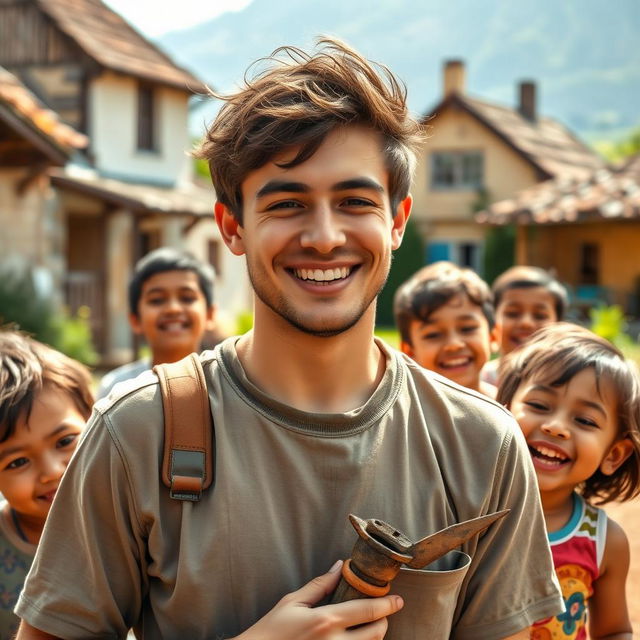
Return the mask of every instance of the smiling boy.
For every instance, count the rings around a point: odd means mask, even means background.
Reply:
[[[26,621],[18,638],[123,636],[130,625],[144,638],[225,638],[277,640],[367,640],[423,638],[526,638],[529,623],[561,609],[528,454],[508,413],[496,404],[432,376],[373,337],[376,298],[387,277],[393,250],[399,246],[411,207],[409,184],[423,130],[408,114],[404,89],[386,68],[377,68],[344,44],[328,38],[312,55],[289,47],[225,104],[208,132],[200,154],[208,160],[216,193],[215,217],[223,239],[233,253],[244,257],[254,291],[254,330],[224,342],[202,358],[215,428],[216,460],[215,484],[196,505],[173,501],[159,479],[163,417],[157,381],[150,376],[118,399],[98,406],[87,435],[68,472],[65,495],[59,494],[47,533],[72,530],[63,549],[45,543],[17,609]],[[349,513],[383,518],[416,539],[450,524],[508,507],[512,514],[427,570],[400,572],[391,595],[326,605],[356,538],[347,518]],[[50,580],[65,567],[74,580]],[[80,513],[76,506],[79,494],[86,508]]]
[[[491,353],[491,331],[493,324],[493,312],[492,297],[487,284],[471,269],[462,269],[451,263],[442,260],[421,269],[399,288],[394,298],[394,314],[396,323],[401,335],[401,350],[422,366],[438,373],[464,386],[494,398],[497,390],[494,386],[481,381],[481,372]]]
[[[122,366],[103,376],[97,394],[98,399],[105,397],[116,384],[134,378],[157,364],[175,362],[194,352],[200,351],[201,342],[206,330],[211,328],[215,313],[213,299],[214,273],[211,267],[199,261],[189,253],[170,247],[163,247],[150,252],[137,262],[128,288],[129,308],[129,323],[134,333],[143,336],[151,350],[151,356]]]
[[[0,494],[0,634],[0,638],[10,638],[17,631],[19,620],[12,612],[32,561],[49,511],[63,474],[91,411],[93,400],[90,389],[90,375],[83,366],[60,353],[15,331],[1,330],[0,335]]]

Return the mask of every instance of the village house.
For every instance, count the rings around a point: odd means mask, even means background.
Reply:
[[[596,304],[619,304],[627,314],[640,317],[640,263],[637,252],[640,245],[640,156],[635,156],[616,169],[599,169],[582,178],[566,176],[550,180],[521,191],[513,198],[495,203],[475,216],[479,224],[499,226],[511,224],[516,225],[516,260],[518,264],[533,264],[555,271],[558,278],[569,286],[576,310],[585,312]]]
[[[461,60],[445,62],[443,73],[443,92],[441,100],[422,120],[430,131],[430,138],[419,160],[412,189],[414,200],[413,217],[426,244],[425,263],[449,260],[482,273],[484,242],[487,227],[476,224],[474,214],[491,203],[513,197],[518,191],[555,177],[584,178],[603,165],[601,159],[559,122],[537,114],[536,84],[527,80],[518,86],[519,102],[516,109],[495,104],[467,95],[465,87],[465,66]]]
[[[166,245],[185,248],[214,265],[218,273],[216,295],[223,321],[250,307],[249,288],[244,268],[223,248],[212,214],[215,195],[211,186],[194,183],[187,118],[194,96],[204,96],[208,90],[197,78],[177,64],[99,0],[0,0],[0,99],[0,223],[4,229],[0,243],[0,267],[22,265],[36,271],[41,282],[49,282],[52,293],[73,312],[83,305],[90,308],[94,343],[106,367],[131,360],[133,343],[127,320],[126,286],[135,260],[153,248]]]

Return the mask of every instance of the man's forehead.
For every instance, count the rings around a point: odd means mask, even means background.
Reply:
[[[341,127],[330,132],[311,156],[303,162],[290,167],[286,165],[297,157],[301,147],[294,147],[276,155],[264,165],[248,174],[242,182],[242,192],[245,197],[261,197],[275,191],[298,192],[311,191],[315,189],[329,189],[334,190],[360,188],[384,191],[388,189],[389,174],[386,165],[380,133],[365,127],[354,125],[347,127]]]

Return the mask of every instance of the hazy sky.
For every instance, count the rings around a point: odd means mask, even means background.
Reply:
[[[196,24],[213,18],[228,11],[238,11],[249,5],[252,0],[214,0],[210,2],[203,2],[199,0],[105,0],[106,4],[116,11],[147,36],[156,37],[169,31],[188,28]]]

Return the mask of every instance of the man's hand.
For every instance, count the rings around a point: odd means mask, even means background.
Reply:
[[[401,597],[394,595],[377,598],[355,600],[313,608],[314,605],[332,592],[338,584],[342,562],[338,562],[328,573],[315,578],[300,589],[283,597],[272,610],[235,640],[348,640],[382,640],[387,630],[387,622],[386,617],[400,610],[404,604]],[[359,628],[346,631],[355,626]]]

